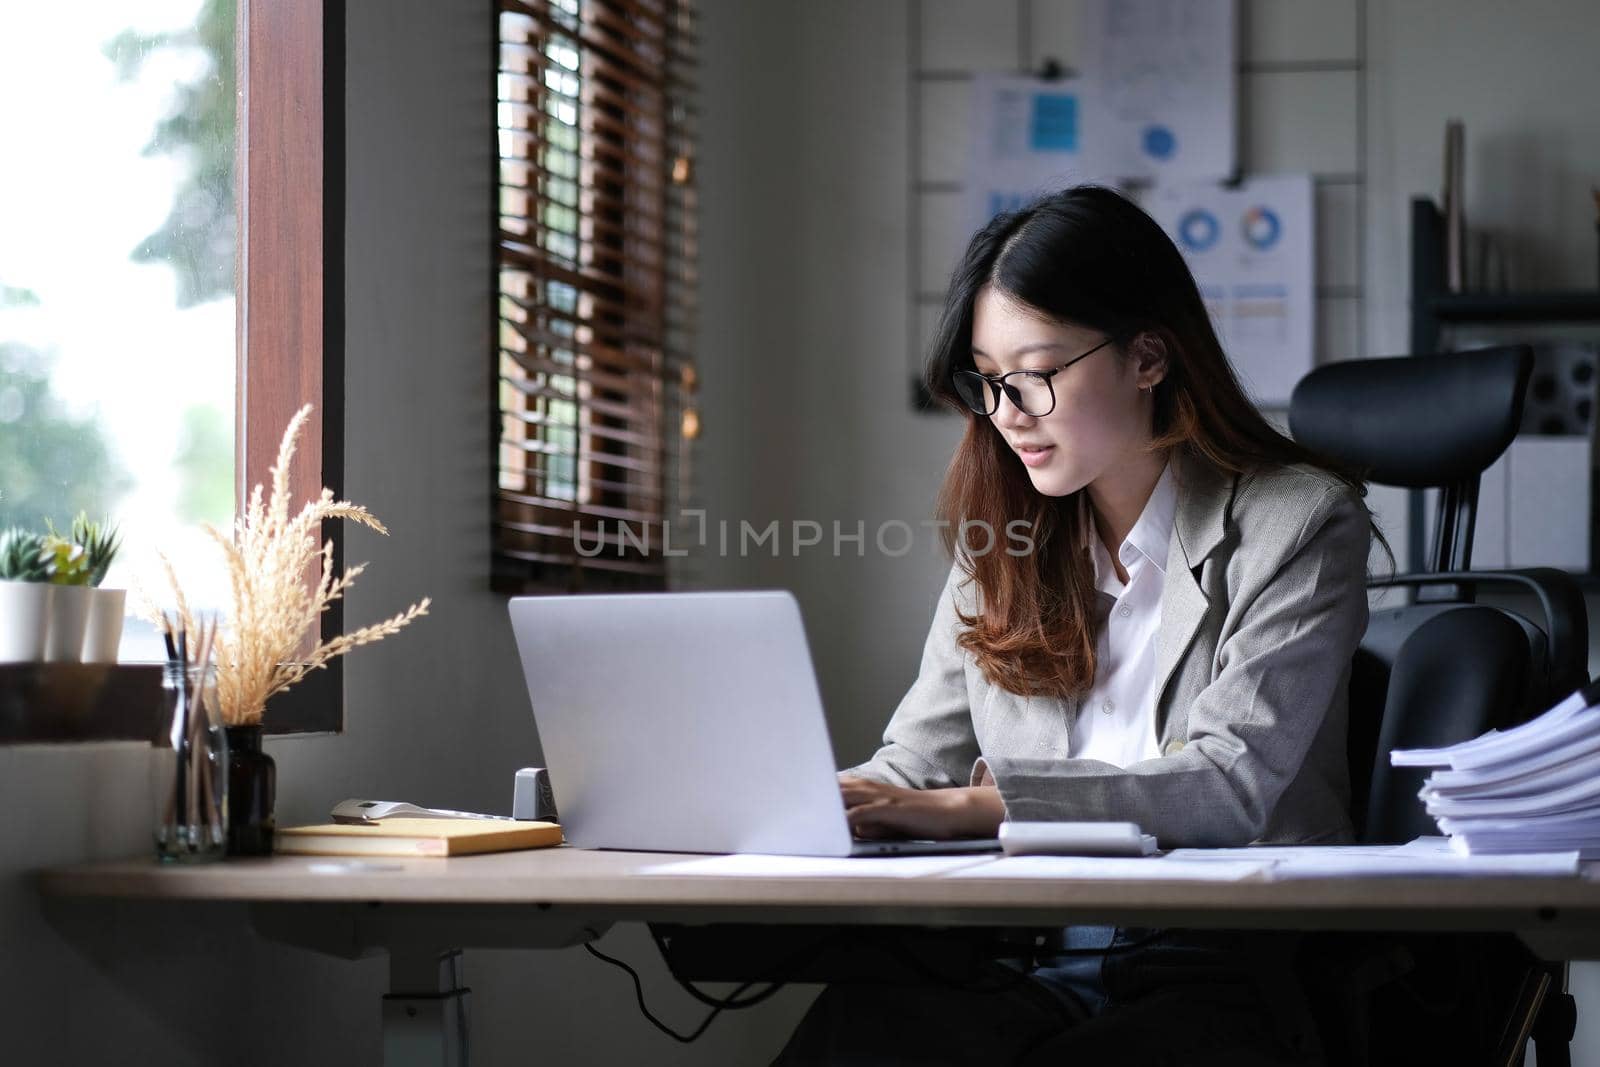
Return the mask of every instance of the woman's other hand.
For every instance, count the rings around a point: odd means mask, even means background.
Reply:
[[[1004,816],[1004,806],[997,789],[991,786],[963,788],[914,789],[843,775],[840,784],[851,832],[861,839],[915,838],[939,840],[994,837]]]

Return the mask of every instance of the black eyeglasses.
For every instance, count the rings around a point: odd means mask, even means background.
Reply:
[[[978,415],[991,415],[998,411],[1002,389],[1019,410],[1031,417],[1042,417],[1051,413],[1055,405],[1055,396],[1051,379],[1074,364],[1113,343],[1116,338],[1108,337],[1098,345],[1062,364],[1047,370],[1019,370],[995,376],[984,375],[974,370],[960,369],[951,374],[954,388],[964,403]]]

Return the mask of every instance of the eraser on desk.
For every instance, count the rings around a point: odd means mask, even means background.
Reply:
[[[1130,822],[1008,822],[1001,823],[998,835],[1003,851],[1008,855],[1147,856],[1156,852],[1156,839],[1151,835],[1143,834],[1138,824]]]
[[[512,812],[512,817],[517,820],[559,823],[559,819],[548,770],[543,768],[523,768],[516,771]]]

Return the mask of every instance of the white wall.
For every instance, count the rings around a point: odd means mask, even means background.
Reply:
[[[1469,226],[1488,231],[1507,248],[1513,289],[1591,288],[1599,284],[1593,188],[1600,180],[1600,110],[1595,104],[1600,78],[1592,46],[1600,36],[1600,7],[1583,0],[1540,0],[1512,5],[1485,0],[1406,0],[1370,4],[1371,112],[1368,130],[1371,219],[1368,268],[1373,282],[1368,327],[1377,350],[1392,354],[1406,351],[1406,304],[1409,287],[1409,199],[1419,193],[1441,198],[1444,123],[1452,117],[1464,121],[1467,156],[1465,211]]]

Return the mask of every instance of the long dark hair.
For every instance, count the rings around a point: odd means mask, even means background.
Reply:
[[[947,549],[956,554],[982,594],[980,612],[961,621],[967,628],[960,640],[992,682],[1019,694],[1070,697],[1085,693],[1095,681],[1095,642],[1093,564],[1076,547],[1083,536],[1076,493],[1061,499],[1038,494],[989,419],[971,411],[953,390],[952,371],[973,368],[972,333],[975,297],[985,284],[1053,320],[1092,329],[1119,340],[1119,347],[1157,346],[1166,353],[1166,376],[1153,388],[1153,450],[1169,450],[1233,476],[1264,466],[1309,463],[1330,471],[1365,496],[1360,476],[1301,446],[1275,429],[1248,399],[1221,347],[1192,275],[1173,242],[1147,214],[1113,189],[1079,185],[1041,198],[1019,210],[998,215],[975,234],[953,275],[927,366],[926,385],[931,395],[967,415],[966,431],[946,473],[938,504]],[[1032,523],[1034,551],[958,553],[960,523],[982,522],[995,531],[1018,519]]]

